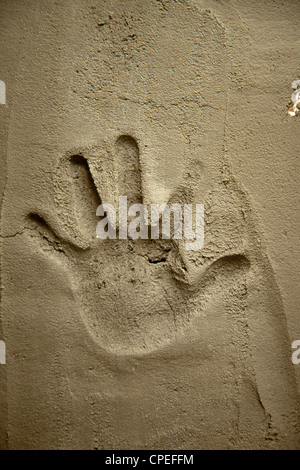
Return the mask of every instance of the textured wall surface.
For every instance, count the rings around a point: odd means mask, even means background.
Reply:
[[[300,366],[291,364],[291,342],[300,339],[299,304],[299,172],[300,118],[287,116],[292,80],[299,78],[300,1],[215,0],[77,0],[62,2],[51,0],[0,0],[1,77],[7,86],[7,104],[0,104],[1,170],[1,310],[0,337],[7,345],[7,365],[0,365],[0,448],[19,449],[179,449],[300,448],[298,421]],[[96,208],[102,202],[116,205],[121,195],[127,195],[129,203],[199,203],[205,206],[205,248],[189,252],[181,240],[100,240],[96,238]]]

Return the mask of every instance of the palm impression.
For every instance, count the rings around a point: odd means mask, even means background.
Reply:
[[[28,214],[27,220],[30,236],[38,238],[41,249],[52,252],[54,256],[61,257],[69,264],[76,301],[85,326],[100,347],[110,352],[120,354],[140,354],[155,350],[175,339],[177,334],[182,334],[195,317],[205,315],[207,305],[222,298],[226,305],[242,305],[245,300],[245,277],[249,267],[249,244],[245,210],[244,197],[232,177],[220,181],[207,195],[205,201],[195,201],[195,192],[197,188],[197,172],[189,168],[189,181],[184,180],[181,187],[176,189],[169,203],[186,203],[205,202],[205,243],[203,249],[197,252],[187,251],[183,240],[167,239],[96,239],[96,226],[100,219],[96,215],[97,207],[102,203],[109,203],[117,207],[119,196],[127,196],[128,204],[143,203],[143,174],[137,141],[129,136],[120,136],[113,145],[105,143],[89,148],[70,152],[59,159],[54,176],[56,210],[59,222],[54,228],[47,222],[47,216],[35,213]]]

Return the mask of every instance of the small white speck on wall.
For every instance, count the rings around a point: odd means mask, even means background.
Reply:
[[[5,343],[4,341],[0,341],[0,364],[6,364],[6,348]]]
[[[288,106],[288,111],[287,111],[290,116],[294,116],[299,113],[299,109],[298,105],[300,105],[300,80],[298,79],[293,81],[291,86],[294,91],[291,96],[291,101]]]
[[[0,104],[6,104],[6,89],[5,82],[0,80]]]

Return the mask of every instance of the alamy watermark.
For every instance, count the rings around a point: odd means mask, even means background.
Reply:
[[[5,342],[1,340],[0,341],[0,364],[6,364],[6,349]]]
[[[300,363],[300,340],[294,340],[292,344],[292,349],[296,349],[295,350],[292,355],[292,363],[295,365],[299,365]]]
[[[143,204],[134,204],[128,207],[127,196],[119,196],[119,204],[117,209],[111,204],[102,204],[97,207],[96,216],[104,217],[97,223],[96,234],[97,238],[104,239],[125,239],[129,238],[134,240],[139,239],[172,239],[185,239],[185,246],[187,250],[199,250],[203,248],[204,244],[204,204],[195,204],[195,221],[193,221],[193,204],[187,204],[182,205],[175,203],[169,206],[168,204],[151,204],[147,206]]]
[[[5,82],[1,80],[0,81],[0,104],[6,104],[6,89]]]

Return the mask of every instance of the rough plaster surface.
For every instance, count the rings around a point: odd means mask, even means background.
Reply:
[[[3,204],[1,217],[2,249],[1,337],[7,345],[7,366],[1,366],[1,446],[16,449],[94,449],[146,448],[155,449],[299,448],[297,370],[291,361],[291,341],[300,338],[296,264],[299,225],[298,172],[299,119],[286,116],[291,81],[298,77],[297,46],[300,42],[295,16],[300,19],[299,2],[246,1],[77,1],[67,2],[23,0],[1,2],[1,33],[2,76],[7,88],[7,104],[0,107]],[[187,252],[183,243],[165,240],[97,240],[95,210],[100,201],[114,204],[124,193],[133,203],[205,203],[205,246],[200,252]]]

